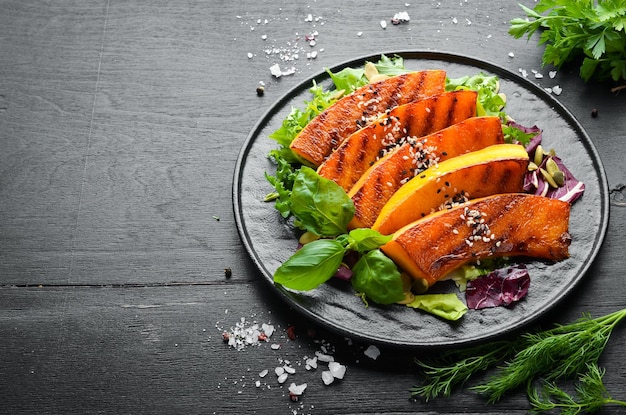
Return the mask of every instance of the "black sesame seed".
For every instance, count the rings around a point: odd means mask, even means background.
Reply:
[[[594,108],[593,110],[592,108],[591,114],[592,118],[597,118],[598,114],[598,109]]]

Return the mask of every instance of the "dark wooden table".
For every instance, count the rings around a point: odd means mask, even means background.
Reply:
[[[409,400],[409,388],[418,381],[411,361],[420,351],[380,347],[381,355],[376,361],[364,355],[367,345],[334,334],[292,311],[261,277],[241,243],[235,223],[231,193],[234,168],[241,146],[258,119],[286,92],[310,76],[351,58],[393,50],[435,50],[474,56],[515,72],[526,69],[530,79],[544,87],[562,86],[558,99],[574,114],[592,138],[604,163],[613,199],[624,196],[617,191],[626,180],[626,95],[610,93],[610,85],[585,85],[574,68],[564,68],[552,80],[540,65],[543,47],[507,35],[509,19],[522,15],[516,2],[464,0],[424,2],[348,1],[163,1],[61,0],[52,2],[0,1],[0,413],[402,413],[525,413],[529,407],[523,390],[490,407],[475,394],[459,391],[450,399],[427,402]],[[578,288],[541,321],[547,325],[572,321],[586,311],[596,317],[625,307],[626,208],[612,203],[608,233],[597,260]],[[626,327],[618,326],[600,362],[606,369],[605,382],[612,396],[624,400]],[[222,331],[241,325],[247,329],[255,322],[275,325],[271,342],[234,349],[223,342]],[[324,386],[320,369],[307,371],[304,359],[323,349],[348,367],[344,380]],[[276,381],[274,369],[286,360],[297,370],[283,386]],[[288,399],[288,383],[309,383],[300,403]],[[296,72],[276,79],[268,69],[277,63]],[[409,23],[391,25],[389,19],[402,10],[410,13]],[[255,88],[263,81],[266,94],[258,98]],[[547,75],[534,80],[532,69]],[[289,326],[295,328],[295,340],[288,337]],[[304,37],[313,34],[316,42],[313,46]]]

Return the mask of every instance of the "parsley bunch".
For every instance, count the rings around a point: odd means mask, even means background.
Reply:
[[[626,3],[622,0],[600,0],[596,2],[591,0],[539,0],[533,9],[520,5],[529,18],[514,18],[508,33],[518,39],[527,34],[528,40],[537,30],[542,29],[538,44],[547,44],[542,59],[543,65],[552,64],[559,69],[566,62],[583,60],[579,71],[581,78],[586,81],[595,80],[599,81],[611,79],[615,81],[626,80]]]

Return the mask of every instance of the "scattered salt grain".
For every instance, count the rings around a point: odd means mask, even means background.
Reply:
[[[263,378],[270,372],[266,369],[262,370],[258,375],[259,377]]]
[[[343,365],[337,362],[329,362],[329,370],[333,377],[337,379],[343,379],[344,376],[346,371],[346,366]]]
[[[283,71],[281,69],[279,64],[275,64],[270,67],[270,71],[273,76],[277,78],[284,76],[291,75],[295,73],[295,67],[293,67]]]
[[[380,355],[380,351],[375,345],[371,345],[364,351],[364,355],[374,360],[376,360]]]
[[[317,358],[315,357],[313,358],[306,359],[305,364],[305,366],[306,370],[317,369]]]
[[[537,79],[541,79],[543,78],[543,74],[542,74],[538,72],[534,74],[535,78]]]
[[[521,68],[519,68],[519,71],[521,75],[525,78],[526,78],[528,74],[526,70]]]
[[[284,375],[285,371],[284,367],[280,366],[275,368],[275,374],[278,376]]]
[[[305,17],[305,22],[311,22],[313,21],[313,17],[312,14],[308,14],[306,18]]]
[[[409,12],[404,11],[405,12],[399,12],[395,14],[391,20],[391,23],[395,25],[408,22],[410,21],[410,17],[408,13]]]
[[[252,55],[254,54],[249,52],[247,55],[248,58],[251,59],[252,59],[254,55]]]
[[[513,52],[509,52],[508,55],[510,58],[514,58],[514,56],[515,56]]]
[[[455,24],[457,24],[458,23],[458,19],[455,17],[452,18],[452,23]]]
[[[263,40],[267,40],[268,36],[266,35],[262,35],[261,38]]]
[[[276,343],[272,344],[270,347],[272,348],[270,349],[277,350],[280,348],[280,344]]]
[[[334,361],[334,357],[331,355],[327,355],[320,352],[317,352],[315,353],[318,361],[325,362],[330,362]]]
[[[270,71],[273,76],[277,78],[283,75],[279,64],[274,64],[274,65],[270,67]]]
[[[294,374],[296,371],[296,369],[290,366],[284,366],[284,371],[289,374]]]
[[[277,377],[277,379],[278,383],[282,384],[287,380],[288,376],[288,374],[286,373],[284,373]]]
[[[557,71],[550,71],[549,73],[549,77],[552,79],[554,79],[557,73]]]
[[[331,372],[329,371],[323,371],[322,374],[322,380],[325,385],[330,385],[334,380],[334,378]]]
[[[300,385],[296,385],[295,383],[291,383],[291,384],[288,389],[291,394],[298,396],[302,394],[307,387],[307,383],[304,383]]]
[[[360,37],[364,34],[362,33],[364,32],[360,31],[358,33],[357,31],[357,36]]]
[[[559,85],[555,85],[552,89],[552,92],[556,95],[558,96],[559,95],[562,93],[562,89]]]
[[[385,20],[381,20],[380,23],[380,25],[382,29],[386,29],[387,27],[387,22]]]
[[[263,331],[267,337],[271,337],[274,332],[275,329],[274,326],[266,323],[263,323],[261,327]]]

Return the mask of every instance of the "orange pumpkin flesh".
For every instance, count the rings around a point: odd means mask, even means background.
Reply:
[[[431,163],[438,163],[461,154],[481,149],[491,145],[504,143],[504,139],[501,124],[499,117],[472,117],[432,134],[423,137],[415,142],[408,142],[397,148],[382,158],[366,171],[348,193],[355,205],[355,214],[347,228],[351,229],[369,227],[373,225],[383,206],[400,187],[427,167]]]
[[[330,153],[347,137],[365,125],[369,120],[378,116],[391,108],[443,92],[445,88],[446,71],[441,70],[428,70],[399,75],[377,82],[359,88],[352,93],[340,99],[312,120],[298,135],[290,145],[291,149],[306,162],[318,167]]]
[[[461,265],[481,259],[503,256],[523,256],[558,261],[569,257],[568,249],[571,239],[568,230],[570,203],[535,195],[516,193],[494,195],[474,200],[453,209],[438,212],[412,223],[397,231],[390,242],[381,247],[382,251],[415,279],[422,279],[430,286]]]
[[[372,228],[385,235],[391,234],[406,225],[454,202],[463,196],[467,199],[472,199],[500,193],[522,192],[523,180],[528,164],[528,155],[523,146],[514,144],[496,144],[483,149],[451,158],[427,169],[401,187],[384,205]]]
[[[320,176],[333,180],[348,192],[352,187],[373,163],[386,151],[409,139],[414,139],[440,130],[476,115],[476,103],[477,93],[473,91],[455,91],[436,95],[396,107],[363,128],[355,132],[345,139],[341,144],[319,167],[317,172]]]

